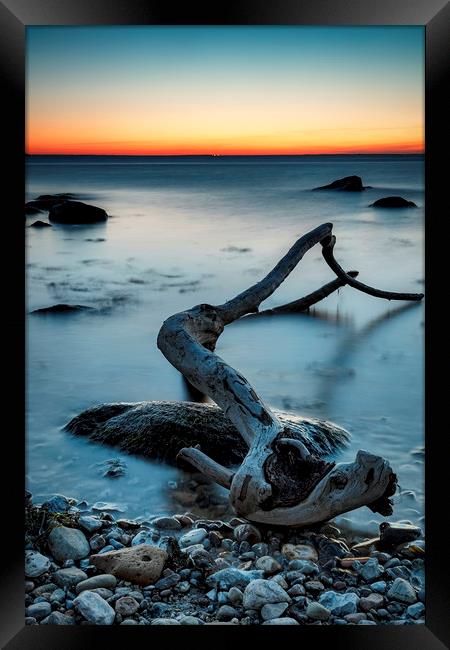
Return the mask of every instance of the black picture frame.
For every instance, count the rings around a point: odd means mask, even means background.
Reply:
[[[25,95],[25,27],[33,25],[145,24],[186,25],[282,25],[287,24],[344,25],[424,25],[426,40],[426,216],[425,222],[426,366],[425,376],[426,448],[426,625],[397,626],[302,626],[289,629],[295,643],[329,645],[336,650],[341,648],[435,650],[450,647],[450,608],[448,535],[445,531],[447,504],[446,485],[448,457],[442,450],[448,430],[446,407],[440,369],[445,363],[444,319],[441,315],[439,278],[445,277],[444,264],[448,247],[445,220],[450,215],[445,161],[449,150],[445,96],[448,80],[450,5],[442,0],[297,0],[260,1],[229,0],[221,5],[204,7],[187,3],[179,8],[159,1],[135,0],[0,0],[0,77],[2,87],[4,185],[2,193],[3,239],[2,258],[8,260],[3,270],[7,328],[3,341],[3,358],[8,360],[3,372],[8,398],[4,406],[2,478],[7,478],[2,493],[2,537],[6,544],[1,559],[0,641],[7,650],[107,647],[111,643],[155,643],[155,634],[166,643],[173,643],[172,635],[187,635],[211,643],[220,640],[243,639],[247,633],[257,643],[257,634],[272,642],[279,640],[280,631],[275,628],[224,626],[220,628],[220,639],[216,626],[152,628],[138,626],[122,632],[119,627],[76,626],[24,626],[23,569],[25,446],[25,324],[25,251],[23,230]]]

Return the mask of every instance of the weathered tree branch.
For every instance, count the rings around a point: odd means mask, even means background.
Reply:
[[[305,525],[363,505],[377,504],[378,509],[389,510],[388,498],[395,489],[395,477],[387,461],[366,452],[359,452],[354,464],[333,466],[312,455],[302,443],[288,440],[297,437],[262,401],[244,377],[214,353],[216,342],[226,325],[243,316],[257,312],[262,301],[269,297],[291,272],[309,249],[317,243],[322,242],[324,258],[339,278],[295,303],[310,306],[340,286],[347,284],[378,297],[418,301],[423,296],[415,294],[398,294],[379,291],[354,280],[356,273],[345,273],[335,261],[332,253],[335,240],[331,233],[332,224],[326,223],[311,231],[299,239],[265,278],[234,298],[219,306],[202,304],[175,315],[165,321],[158,335],[158,347],[168,359],[194,387],[212,398],[222,409],[241,435],[250,449],[234,475],[198,450],[191,448],[182,449],[180,455],[221,485],[230,486],[230,500],[237,512],[253,520],[290,525]]]
[[[336,240],[336,236],[332,235],[321,240],[322,248],[322,255],[329,266],[338,277],[340,279],[351,287],[373,296],[390,300],[398,300],[421,301],[425,294],[403,293],[390,292],[376,289],[362,283],[354,279],[351,275],[346,273],[334,258],[333,250]]]
[[[262,311],[257,315],[272,315],[284,313],[296,313],[308,310],[312,306],[327,297],[335,291],[347,284],[346,279],[338,278],[324,285],[317,290],[301,298],[283,305],[267,310]],[[349,277],[354,278],[358,276],[358,271],[350,270],[347,274]]]

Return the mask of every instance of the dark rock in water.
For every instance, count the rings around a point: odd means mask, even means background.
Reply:
[[[361,177],[357,176],[348,176],[343,178],[338,179],[327,185],[322,186],[314,188],[314,190],[328,190],[351,191],[363,191],[365,188],[362,183]]]
[[[391,196],[379,199],[373,203],[370,207],[391,208],[418,207],[415,203],[398,196]]]
[[[162,460],[176,465],[176,456],[182,447],[200,445],[203,452],[226,465],[239,465],[247,453],[248,449],[241,436],[219,407],[201,403],[152,401],[154,402],[102,404],[85,411],[74,418],[66,425],[65,429],[76,435],[87,436],[94,441],[119,447],[128,452]],[[294,437],[298,437],[312,453],[322,456],[346,445],[349,435],[346,431],[329,422],[300,417],[292,414],[288,414],[274,410],[281,421],[288,427]]]
[[[67,193],[59,193],[57,194],[49,194],[41,195],[35,199],[26,203],[25,206],[26,211],[29,209],[37,209],[38,211],[45,210],[50,210],[53,206],[64,202],[69,200],[73,200],[76,198],[74,195]]]
[[[33,314],[61,313],[72,312],[76,312],[86,310],[93,310],[94,308],[88,306],[82,305],[73,305],[65,304],[61,303],[47,307],[37,309],[30,312]]]
[[[52,206],[49,212],[49,220],[57,223],[68,224],[86,224],[106,221],[108,218],[106,211],[101,208],[77,201],[68,200]]]
[[[387,522],[382,522],[380,525],[380,546],[396,546],[403,543],[413,541],[421,537],[422,532],[420,527],[408,524],[391,523]]]
[[[38,220],[29,225],[29,227],[39,228],[52,227],[49,223],[41,221],[42,220]]]

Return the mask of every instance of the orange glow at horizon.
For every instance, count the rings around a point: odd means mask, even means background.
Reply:
[[[149,26],[141,28],[90,28],[31,28],[27,39],[26,152],[30,154],[117,155],[289,155],[355,153],[424,153],[424,109],[423,32],[418,28],[263,28],[163,28]]]

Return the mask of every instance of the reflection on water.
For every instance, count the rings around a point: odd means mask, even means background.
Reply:
[[[124,160],[33,159],[28,164],[27,198],[49,192],[73,191],[107,210],[113,216],[106,224],[27,229],[27,311],[59,303],[79,304],[96,308],[87,312],[29,316],[27,334],[27,472],[29,489],[41,497],[57,492],[91,501],[112,501],[124,505],[129,516],[166,512],[172,502],[163,487],[179,480],[178,470],[103,448],[63,433],[60,428],[77,412],[99,402],[202,398],[170,365],[156,348],[156,335],[165,317],[200,302],[221,303],[261,278],[301,234],[323,222],[332,220],[337,240],[335,255],[343,267],[358,269],[361,282],[393,291],[421,291],[423,278],[423,209],[375,210],[367,206],[386,194],[399,194],[423,207],[423,160],[418,156],[329,157],[196,160]],[[267,404],[311,416],[329,418],[352,431],[352,446],[341,455],[342,460],[352,459],[360,447],[386,456],[399,476],[400,487],[394,518],[418,522],[423,515],[423,342],[423,304],[388,303],[344,287],[307,313],[245,318],[227,327],[218,342],[217,353],[245,374]],[[273,296],[262,305],[265,309],[299,298],[334,278],[315,246]],[[348,174],[359,174],[373,189],[353,194],[308,191],[312,188]],[[98,464],[112,458],[125,459],[126,473],[116,478],[103,477]],[[380,519],[365,508],[343,516],[359,527]]]

